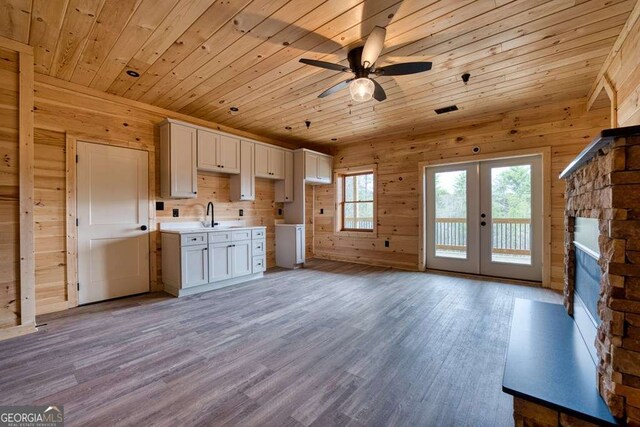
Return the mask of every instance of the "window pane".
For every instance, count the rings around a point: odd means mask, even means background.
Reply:
[[[357,203],[351,203],[345,204],[345,208],[344,229],[350,229],[373,230],[373,202],[359,202]]]
[[[355,183],[356,181],[354,176],[345,176],[345,201],[354,201],[355,199]]]
[[[357,192],[356,196],[358,201],[369,201],[373,200],[373,174],[362,175],[356,176],[356,182]]]
[[[457,258],[467,258],[467,174],[465,170],[456,171],[440,172],[435,173],[435,254],[440,257]]]
[[[491,224],[492,238],[492,261],[517,264],[531,265],[531,164],[513,166],[491,168],[491,196],[492,218]]]

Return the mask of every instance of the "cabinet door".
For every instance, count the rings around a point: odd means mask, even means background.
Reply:
[[[170,123],[170,163],[171,197],[181,197],[190,198],[195,197],[197,186],[197,180],[196,159],[197,155],[196,140],[196,129],[178,124]]]
[[[305,179],[313,181],[317,181],[318,171],[318,157],[311,153],[305,151]]]
[[[225,135],[221,135],[219,144],[218,145],[218,161],[222,169],[222,172],[229,173],[240,173],[240,139],[231,137]]]
[[[317,167],[317,173],[318,179],[324,182],[330,183],[332,180],[332,158],[324,156],[318,156]]]
[[[255,143],[241,139],[240,144],[240,174],[233,175],[230,179],[230,197],[232,201],[255,200],[255,194],[254,149]]]
[[[285,151],[275,148],[271,148],[269,155],[269,171],[272,179],[285,179]]]
[[[269,162],[270,148],[261,144],[255,144],[255,176],[263,178],[271,178],[269,167]]]
[[[252,255],[251,257],[252,243],[250,239],[246,241],[234,241],[232,244],[232,276],[237,277],[247,275],[252,273]]]
[[[276,182],[274,186],[275,188],[275,202],[292,202],[293,200],[294,187],[293,183],[294,179],[293,175],[294,161],[294,156],[292,152],[286,150],[285,155],[285,175],[284,179]]]
[[[181,247],[181,262],[182,288],[186,288],[206,284],[208,283],[209,266],[208,251],[207,245],[195,245],[195,246]]]
[[[215,282],[231,278],[232,276],[232,250],[231,243],[220,243],[218,244],[213,244],[209,245],[209,282]]]
[[[199,170],[212,171],[218,171],[220,168],[220,163],[218,157],[218,148],[220,137],[218,134],[198,129],[197,132],[197,167]]]
[[[295,238],[296,238],[295,244],[296,248],[296,263],[303,263],[305,260],[305,250],[304,227],[296,227],[296,234]]]

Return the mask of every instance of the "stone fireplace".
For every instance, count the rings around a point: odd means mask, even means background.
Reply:
[[[640,126],[605,130],[560,176],[566,180],[565,241],[565,270],[564,303],[570,315],[574,315],[579,328],[576,304],[597,306],[597,321],[594,325],[594,357],[597,367],[597,384],[599,392],[614,416],[627,421],[631,425],[640,425]],[[594,245],[599,269],[599,293],[583,292],[582,298],[597,300],[582,301],[576,297],[576,279],[581,277],[580,268],[581,246],[574,244],[577,232],[576,224],[596,221],[598,231]],[[583,332],[583,337],[593,336]]]

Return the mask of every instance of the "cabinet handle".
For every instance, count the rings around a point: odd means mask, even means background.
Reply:
[[[192,238],[191,241],[197,241],[197,238]]]
[[[209,249],[207,248],[202,249],[205,251],[206,251]]]

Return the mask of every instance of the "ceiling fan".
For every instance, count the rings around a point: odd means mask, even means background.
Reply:
[[[379,76],[396,76],[412,74],[428,71],[432,66],[432,62],[416,62],[398,63],[376,68],[375,64],[383,48],[387,29],[376,26],[369,35],[364,45],[350,50],[348,54],[349,67],[334,63],[302,58],[300,62],[309,65],[341,72],[351,72],[356,76],[332,86],[317,96],[323,98],[349,87],[352,99],[358,102],[364,102],[373,98],[380,102],[386,99],[386,94],[381,85],[368,76],[372,74]]]

